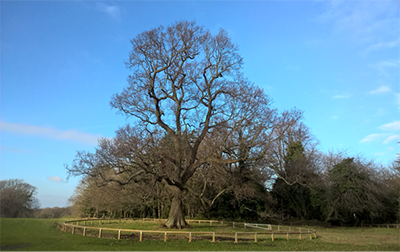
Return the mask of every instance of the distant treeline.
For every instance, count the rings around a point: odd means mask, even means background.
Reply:
[[[70,207],[52,207],[54,208],[46,207],[48,208],[38,209],[33,212],[33,217],[36,218],[49,218],[47,219],[59,218],[67,216],[70,216],[72,213],[72,208]]]
[[[57,207],[40,209],[40,205],[38,200],[35,196],[37,193],[37,188],[25,182],[21,179],[11,179],[0,181],[0,217],[3,218],[59,218],[65,216],[71,215],[71,207]]]
[[[277,223],[300,222],[311,222],[329,225],[356,226],[378,223],[399,223],[400,177],[399,160],[386,167],[359,157],[349,157],[343,153],[325,154],[316,150],[314,145],[304,144],[300,141],[294,141],[284,147],[280,160],[279,153],[274,154],[274,160],[268,163],[243,163],[234,167],[224,167],[209,169],[205,167],[191,179],[183,196],[183,206],[185,217],[198,218]],[[121,186],[117,183],[109,183],[104,186],[97,186],[94,179],[87,178],[80,183],[70,200],[74,214],[93,217],[111,217],[168,218],[172,196],[162,183],[149,179]],[[261,166],[266,165],[268,169]]]

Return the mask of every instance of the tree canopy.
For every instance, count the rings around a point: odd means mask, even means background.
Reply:
[[[39,208],[39,204],[38,199],[34,197],[37,192],[37,188],[27,183],[20,179],[9,179],[0,181],[0,216],[3,218],[30,217],[35,209]]]
[[[133,119],[133,123],[117,130],[115,139],[102,139],[95,153],[78,152],[73,164],[67,168],[71,176],[88,176],[94,178],[99,185],[105,185],[110,182],[116,182],[122,185],[146,179],[166,184],[173,194],[169,216],[165,226],[182,228],[187,225],[182,214],[182,199],[188,181],[197,171],[206,167],[228,166],[240,168],[239,162],[255,162],[263,158],[272,144],[292,125],[300,120],[302,113],[294,109],[280,113],[271,106],[271,98],[244,77],[241,71],[243,61],[237,45],[232,43],[226,31],[221,29],[215,36],[194,22],[180,21],[165,28],[161,26],[141,33],[131,40],[132,48],[126,65],[133,72],[128,78],[128,84],[122,92],[112,97],[111,106],[127,117]]]

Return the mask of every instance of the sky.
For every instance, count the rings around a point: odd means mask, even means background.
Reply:
[[[167,26],[177,20],[194,20],[215,35],[221,28],[227,31],[233,42],[239,45],[241,55],[244,59],[243,73],[248,79],[264,89],[279,110],[297,108],[304,111],[304,122],[318,141],[321,152],[344,150],[351,155],[361,155],[384,165],[390,164],[399,152],[400,130],[400,71],[399,0],[361,1],[201,1],[2,1],[0,3],[1,13],[1,53],[0,180],[19,178],[38,188],[37,197],[43,207],[65,207],[80,178],[68,178],[65,166],[72,164],[77,151],[93,151],[100,137],[113,137],[118,127],[133,122],[110,108],[111,95],[122,91],[130,71],[124,66],[131,48],[130,40],[140,33],[160,25]]]

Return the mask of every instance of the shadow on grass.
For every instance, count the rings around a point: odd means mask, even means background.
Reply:
[[[31,244],[29,243],[19,243],[21,244],[16,244],[1,246],[0,249],[2,251],[6,251],[17,250],[25,248],[31,246]]]

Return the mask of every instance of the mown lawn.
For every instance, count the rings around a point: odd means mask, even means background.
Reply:
[[[0,219],[1,231],[1,251],[13,250],[36,251],[82,251],[86,250],[97,251],[148,251],[152,250],[163,251],[219,251],[243,251],[247,250],[256,251],[333,251],[347,251],[351,250],[366,251],[383,250],[400,251],[400,229],[373,228],[319,228],[311,227],[317,230],[318,238],[310,240],[306,239],[301,240],[294,238],[287,241],[285,237],[276,237],[274,242],[269,239],[261,239],[256,243],[253,241],[240,241],[237,244],[232,241],[218,241],[213,243],[209,240],[194,240],[190,243],[185,239],[174,240],[170,238],[166,243],[162,239],[158,240],[146,239],[144,236],[144,241],[140,242],[134,237],[128,240],[106,239],[101,239],[94,237],[84,237],[78,233],[72,236],[71,232],[65,233],[58,229],[56,222],[61,222],[61,220],[35,219]],[[199,225],[192,225],[191,231],[202,230],[206,231],[213,230],[217,227],[210,227],[205,224]],[[158,228],[156,223],[139,223],[133,225],[128,223],[129,228],[137,227],[139,229],[145,229],[152,225]],[[107,224],[102,226],[116,227],[118,225],[112,224]],[[233,232],[238,232],[238,228],[230,230]]]

